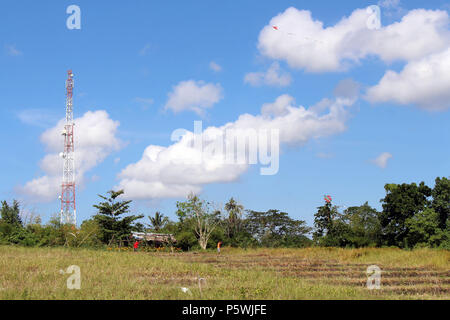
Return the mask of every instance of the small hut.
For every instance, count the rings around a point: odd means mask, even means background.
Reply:
[[[132,238],[133,238],[140,241],[144,241],[150,244],[154,244],[154,245],[158,246],[176,243],[176,241],[175,237],[171,234],[150,233],[138,232],[132,232]]]

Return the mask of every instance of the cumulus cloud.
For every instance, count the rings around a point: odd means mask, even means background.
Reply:
[[[146,148],[141,159],[137,162],[129,165],[119,174],[120,181],[116,188],[124,189],[126,197],[140,199],[183,197],[192,192],[196,193],[200,192],[205,184],[235,181],[247,171],[250,162],[237,163],[228,163],[223,160],[224,154],[223,150],[228,148],[231,142],[227,135],[230,130],[237,132],[244,132],[249,129],[258,131],[275,129],[279,131],[279,143],[301,146],[309,140],[328,136],[342,132],[346,129],[346,121],[348,117],[348,108],[356,100],[339,97],[328,101],[327,105],[320,110],[295,105],[294,98],[288,95],[281,95],[272,103],[262,105],[261,113],[257,115],[243,114],[237,120],[218,127],[209,127],[204,130],[202,139],[203,151],[195,148],[196,133],[184,130],[180,139],[167,147],[151,145]],[[215,149],[217,145],[217,137],[226,137],[223,147]]]
[[[376,56],[386,62],[398,61],[408,61],[422,58],[432,53],[444,50],[449,45],[450,33],[448,29],[449,17],[446,11],[418,9],[410,11],[398,22],[372,30],[367,25],[369,16],[365,9],[357,9],[348,17],[343,18],[333,26],[324,27],[323,22],[313,19],[310,11],[301,10],[291,7],[270,20],[269,24],[262,29],[259,36],[258,47],[263,55],[276,60],[284,60],[293,68],[304,69],[311,72],[341,71],[369,56]],[[277,31],[271,26],[278,26]]]
[[[278,62],[273,62],[272,64],[266,72],[259,72],[247,73],[244,78],[244,82],[249,84],[253,86],[260,86],[264,84],[271,86],[288,86],[291,82],[291,77],[289,73],[285,72],[280,72],[280,67]]]
[[[446,50],[426,57],[419,60],[408,63],[400,73],[390,70],[388,70],[378,84],[372,87],[367,90],[367,99],[372,102],[382,102],[393,101],[400,104],[415,104],[424,109],[433,110],[442,110],[450,108],[450,47]]]
[[[116,136],[118,126],[119,122],[110,119],[106,111],[88,111],[81,117],[74,120],[75,158],[76,180],[77,185],[85,183],[85,173],[99,164],[113,151],[120,149],[122,143]],[[62,119],[54,127],[47,130],[40,137],[41,142],[45,145],[48,152],[40,163],[40,167],[45,174],[42,176],[27,182],[24,186],[19,187],[18,191],[28,196],[38,202],[45,202],[55,200],[60,192],[61,179],[62,175],[62,162],[59,156],[64,144],[63,136],[61,134],[66,120]]]
[[[176,113],[187,110],[193,111],[200,115],[204,113],[205,109],[210,108],[223,98],[223,90],[220,84],[205,83],[202,81],[187,80],[189,81],[183,81],[176,85],[169,94],[169,98],[165,106],[165,110],[169,109]]]
[[[222,71],[222,67],[213,61],[211,61],[209,65],[210,69],[216,72],[218,72]]]
[[[363,9],[358,9],[332,26],[325,27],[321,21],[312,18],[311,12],[291,7],[273,18],[268,25],[260,31],[258,47],[262,54],[273,59],[286,61],[291,67],[313,72],[341,71],[361,62],[362,59],[373,56],[387,63],[401,61],[407,63],[401,72],[388,70],[378,84],[368,89],[366,97],[370,102],[382,102],[393,101],[400,104],[414,104],[422,108],[432,110],[444,110],[450,107],[449,55],[450,45],[450,19],[447,11],[418,9],[407,12],[400,21],[375,29],[368,27],[370,15]],[[401,9],[399,0],[385,0],[378,3],[386,10]],[[277,30],[272,27],[277,25]]]
[[[391,158],[392,158],[392,154],[388,152],[383,152],[376,158],[370,161],[373,163],[377,166],[381,168],[386,168],[388,160]]]

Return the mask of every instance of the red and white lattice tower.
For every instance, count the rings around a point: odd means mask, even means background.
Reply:
[[[63,174],[61,194],[60,198],[61,200],[61,212],[60,217],[61,223],[68,223],[76,225],[76,213],[75,190],[75,177],[74,154],[74,133],[73,110],[73,86],[74,88],[73,79],[73,74],[70,69],[68,72],[68,78],[66,82],[66,122],[62,134],[64,137],[64,150],[60,155],[63,160]]]

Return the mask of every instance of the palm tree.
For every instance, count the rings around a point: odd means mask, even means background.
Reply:
[[[168,218],[166,217],[158,211],[157,210],[154,217],[148,216],[149,219],[152,227],[153,227],[154,231],[158,232],[159,231],[167,224],[168,220]]]
[[[229,238],[232,238],[234,234],[238,232],[239,230],[242,213],[243,209],[244,209],[243,205],[240,204],[235,201],[233,197],[225,204],[225,209],[228,213],[229,217],[228,218],[228,227],[227,229]]]

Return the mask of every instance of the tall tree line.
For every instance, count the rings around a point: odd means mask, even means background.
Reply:
[[[10,204],[5,201],[1,201],[0,216],[0,244],[14,244],[30,246],[38,246],[101,247],[107,245],[130,245],[130,236],[133,231],[145,232],[168,233],[173,234],[177,241],[175,245],[185,250],[214,248],[219,240],[225,245],[239,247],[284,247],[329,246],[342,247],[393,246],[403,248],[426,247],[437,247],[450,249],[450,179],[437,177],[433,189],[422,183],[385,184],[386,196],[380,200],[382,208],[380,212],[373,208],[367,203],[342,209],[330,201],[319,207],[314,215],[314,225],[310,228],[304,220],[297,220],[290,217],[288,213],[275,209],[264,211],[257,211],[246,208],[234,198],[230,198],[223,206],[206,200],[192,194],[185,200],[176,202],[176,221],[171,220],[159,211],[147,216],[149,223],[141,223],[144,214],[132,214],[130,207],[132,200],[122,200],[124,190],[109,191],[106,196],[100,195],[100,202],[92,206],[98,211],[89,219],[84,221],[78,229],[72,225],[61,224],[57,215],[53,216],[47,224],[42,225],[39,217],[28,219],[21,210],[19,202],[15,201]]]
[[[423,182],[407,184],[385,184],[386,195],[381,201],[383,211],[379,212],[367,204],[357,207],[350,207],[339,213],[339,208],[328,203],[320,207],[315,215],[314,225],[315,229],[313,236],[315,243],[319,245],[344,247],[349,246],[355,247],[372,246],[394,246],[402,248],[427,247],[440,247],[450,249],[450,179],[437,177],[433,190]]]

